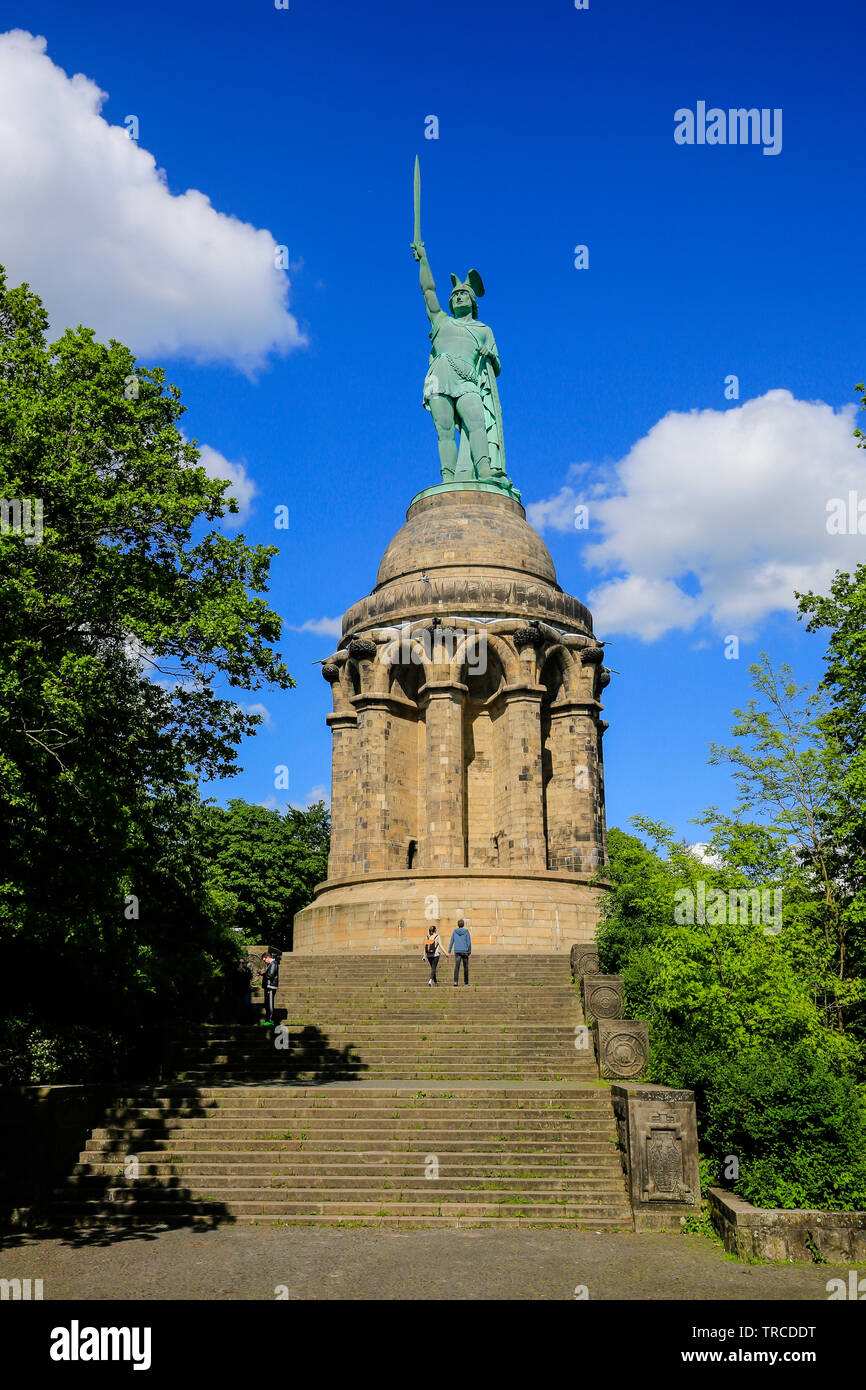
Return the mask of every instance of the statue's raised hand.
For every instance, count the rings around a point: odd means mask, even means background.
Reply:
[[[423,241],[413,241],[411,248],[415,260],[420,261],[426,257],[426,251]]]

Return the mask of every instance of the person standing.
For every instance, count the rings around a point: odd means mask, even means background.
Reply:
[[[471,936],[462,918],[460,918],[452,934],[448,950],[448,955],[452,955],[452,947],[455,955],[454,988],[458,987],[460,966],[462,961],[464,976],[464,985],[468,986],[469,980],[468,964],[471,953]]]
[[[436,928],[432,924],[428,929],[424,947],[424,957],[429,964],[430,974],[428,981],[428,986],[438,986],[437,973],[438,961],[442,951],[441,939]]]
[[[265,1000],[265,1019],[262,1026],[273,1026],[274,1016],[274,1005],[276,992],[279,984],[279,970],[278,963],[268,951],[262,957],[265,967],[261,974]]]
[[[248,961],[244,960],[238,963],[236,972],[233,980],[234,994],[234,1009],[236,1021],[241,1024],[249,1022],[252,1010],[251,996],[253,973]]]

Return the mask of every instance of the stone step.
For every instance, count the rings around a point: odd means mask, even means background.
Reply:
[[[312,1172],[321,1177],[364,1178],[399,1176],[416,1177],[427,1165],[426,1155],[420,1158],[418,1152],[371,1154],[360,1156],[348,1154],[339,1162],[334,1161],[336,1155],[302,1151],[294,1154],[266,1152],[258,1157],[250,1156],[241,1162],[229,1160],[219,1154],[186,1157],[182,1163],[165,1161],[165,1154],[138,1155],[141,1182],[166,1176],[194,1178],[242,1177],[252,1182],[262,1176],[284,1180]],[[461,1150],[451,1154],[436,1155],[450,1179],[469,1178],[482,1180],[547,1177],[562,1164],[562,1155],[554,1153],[532,1157]],[[618,1158],[609,1151],[569,1157],[568,1172],[578,1176],[619,1177],[621,1170]],[[71,1178],[119,1178],[124,1170],[116,1155],[103,1161],[81,1162],[75,1165]]]
[[[235,1066],[239,1068],[296,1071],[318,1071],[323,1068],[330,1074],[334,1069],[357,1070],[374,1066],[378,1072],[386,1065],[398,1067],[393,1079],[399,1079],[399,1069],[409,1068],[413,1074],[425,1070],[432,1080],[444,1071],[460,1073],[461,1067],[466,1080],[492,1073],[492,1080],[498,1071],[506,1071],[510,1077],[516,1066],[524,1066],[531,1072],[559,1072],[564,1068],[591,1078],[595,1070],[591,1062],[574,1049],[564,1050],[561,1055],[544,1053],[504,1055],[500,1058],[466,1057],[445,1052],[439,1057],[424,1051],[414,1054],[405,1049],[381,1051],[358,1049],[317,1054],[274,1049],[247,1055],[214,1050],[212,1054],[195,1054],[181,1058],[182,1073],[213,1068],[215,1078],[220,1067]]]
[[[553,1214],[564,1220],[582,1218],[594,1224],[605,1217],[626,1229],[631,1225],[630,1216],[623,1202],[597,1203],[571,1200],[543,1202],[531,1199],[514,1201],[473,1199],[471,1194],[438,1197],[402,1202],[391,1200],[328,1200],[322,1199],[274,1200],[262,1199],[257,1195],[249,1200],[238,1199],[225,1202],[135,1201],[135,1214],[140,1217],[152,1214],[162,1216],[172,1214],[187,1219],[198,1214],[207,1215],[208,1206],[214,1206],[214,1215],[282,1218],[294,1215],[307,1216],[331,1216],[363,1220],[371,1217],[396,1216],[421,1218],[449,1215],[454,1217],[528,1216],[542,1221]],[[63,1201],[57,1199],[58,1214],[76,1212],[96,1214],[113,1219],[123,1213],[123,1203],[82,1199]]]
[[[429,1058],[441,1056],[453,1060],[492,1062],[504,1057],[525,1059],[566,1056],[572,1056],[577,1060],[589,1055],[589,1047],[574,1047],[575,1034],[572,1029],[563,1029],[557,1038],[535,1041],[526,1041],[499,1036],[496,1040],[478,1038],[468,1033],[464,1038],[441,1042],[433,1036],[404,1039],[383,1037],[370,1030],[364,1034],[326,1035],[320,1040],[309,1040],[301,1034],[268,1029],[260,1037],[249,1039],[191,1039],[180,1050],[183,1054],[207,1057],[223,1055],[256,1058],[275,1056],[281,1059],[298,1056],[316,1056],[337,1052],[341,1054],[360,1053],[389,1057],[404,1054]]]
[[[167,1117],[176,1126],[192,1122],[210,1126],[218,1120],[229,1120],[237,1126],[244,1125],[254,1118],[262,1125],[273,1122],[295,1120],[297,1125],[326,1122],[345,1125],[356,1120],[383,1125],[407,1125],[417,1115],[440,1121],[460,1119],[460,1123],[473,1123],[478,1116],[501,1123],[510,1120],[520,1126],[532,1118],[540,1125],[577,1120],[600,1118],[610,1120],[609,1112],[603,1102],[586,1101],[574,1106],[546,1106],[542,1111],[526,1106],[468,1106],[462,1112],[459,1105],[403,1105],[398,1107],[349,1105],[341,1106],[294,1105],[288,1100],[283,1106],[272,1101],[267,1105],[216,1105],[204,1113],[171,1111],[143,1107],[134,1116],[142,1129],[165,1124]],[[108,1128],[125,1134],[124,1115],[105,1116],[111,1122]]]
[[[429,1201],[431,1192],[448,1200],[478,1199],[480,1193],[492,1193],[498,1198],[532,1196],[554,1200],[566,1194],[573,1201],[602,1203],[622,1200],[622,1185],[617,1178],[585,1177],[581,1180],[545,1177],[493,1180],[473,1176],[461,1177],[448,1173],[430,1181],[418,1173],[412,1178],[395,1175],[390,1181],[380,1176],[322,1176],[311,1174],[293,1176],[288,1193],[286,1178],[277,1175],[253,1181],[247,1176],[197,1176],[194,1189],[178,1185],[178,1179],[170,1176],[149,1178],[136,1186],[107,1183],[104,1178],[86,1176],[72,1177],[54,1194],[60,1199],[79,1193],[85,1200],[91,1194],[104,1200],[201,1200],[216,1199],[236,1201],[261,1199],[267,1193],[267,1200],[287,1200],[298,1201],[314,1196],[336,1200],[372,1200],[381,1195],[394,1201],[394,1189],[401,1191],[405,1200]]]
[[[272,1155],[277,1162],[282,1155],[304,1162],[332,1162],[340,1158],[359,1158],[357,1141],[321,1141],[296,1139],[280,1141],[277,1148],[273,1139],[234,1140],[222,1139],[217,1141],[198,1140],[168,1143],[161,1147],[153,1147],[153,1140],[146,1149],[112,1149],[87,1141],[87,1147],[79,1155],[79,1162],[122,1160],[132,1154],[142,1163],[164,1160],[181,1164],[196,1160],[227,1162],[242,1160],[247,1155],[253,1157]],[[425,1155],[434,1151],[441,1164],[445,1159],[458,1161],[464,1152],[479,1156],[479,1161],[492,1163],[507,1159],[554,1159],[567,1165],[581,1157],[596,1160],[605,1159],[615,1150],[607,1137],[572,1140],[561,1145],[519,1141],[513,1138],[507,1143],[486,1142],[483,1137],[473,1136],[471,1148],[458,1141],[440,1138],[432,1145],[425,1142],[412,1147],[403,1140],[390,1140],[375,1135],[363,1150],[364,1155],[390,1154],[397,1159],[415,1160],[423,1147]]]
[[[357,1079],[362,1075],[372,1078],[394,1079],[407,1083],[424,1084],[437,1081],[475,1080],[480,1083],[486,1080],[499,1082],[531,1080],[537,1082],[560,1082],[578,1078],[587,1074],[562,1067],[549,1071],[531,1071],[526,1068],[512,1070],[502,1069],[490,1072],[467,1073],[466,1069],[450,1071],[444,1070],[432,1072],[428,1069],[401,1069],[395,1078],[393,1068],[343,1068],[322,1073],[316,1068],[301,1068],[296,1071],[276,1072],[273,1068],[257,1070],[227,1068],[220,1069],[220,1078],[225,1084],[233,1083],[250,1085],[278,1081],[288,1086],[294,1082],[300,1087],[314,1083],[324,1084]],[[181,1074],[186,1080],[203,1082],[214,1079],[213,1072],[209,1070],[184,1069]]]
[[[307,1215],[233,1214],[230,1219],[237,1225],[291,1227],[362,1227],[397,1230],[442,1229],[453,1228],[470,1229],[509,1228],[582,1230],[614,1233],[634,1230],[631,1213],[611,1217],[591,1214],[564,1217],[549,1215],[536,1218],[498,1212],[482,1216],[461,1214],[444,1216],[408,1217],[401,1215],[372,1216],[365,1214],[334,1215],[330,1214]],[[222,1216],[193,1213],[159,1213],[157,1218],[148,1213],[115,1213],[96,1208],[84,1213],[70,1207],[59,1211],[55,1219],[76,1229],[109,1228],[133,1230],[140,1226],[148,1230],[169,1229],[174,1226],[190,1226],[194,1229],[207,1229],[223,1223]]]
[[[372,1122],[395,1120],[422,1114],[439,1118],[474,1117],[480,1114],[524,1121],[535,1114],[540,1119],[610,1117],[609,1107],[604,1098],[582,1097],[568,1104],[530,1105],[499,1099],[486,1104],[482,1101],[464,1102],[446,1095],[441,1099],[434,1094],[421,1101],[390,1097],[374,1098],[369,1105],[352,1099],[340,1103],[336,1097],[310,1100],[297,1099],[297,1088],[269,1088],[271,1093],[259,1102],[253,1096],[237,1098],[229,1094],[224,1100],[208,1100],[199,1107],[158,1106],[150,1102],[134,1107],[135,1119],[149,1123],[233,1117],[240,1123],[254,1117],[262,1121],[272,1118],[338,1118],[342,1121],[363,1117]],[[106,1126],[123,1128],[132,1113],[128,1107],[114,1107],[105,1114]]]
[[[428,988],[426,967],[414,949],[396,956],[282,958],[277,1019],[288,1023],[290,1049],[274,1047],[274,1033],[255,1024],[218,1023],[174,1031],[179,1078],[169,1086],[143,1087],[109,1107],[52,1206],[54,1218],[80,1225],[205,1226],[227,1221],[285,1226],[369,1225],[395,1229],[510,1225],[622,1231],[633,1227],[618,1155],[609,1087],[598,1082],[591,1052],[574,1047],[574,1028],[583,1022],[579,994],[571,983],[567,956],[473,956],[471,986],[452,989],[449,962],[440,961],[440,988]],[[123,1175],[128,1155],[137,1157],[140,1177],[133,1183]],[[430,1154],[439,1160],[439,1178],[426,1177]]]
[[[460,1125],[475,1125],[480,1122],[490,1127],[523,1126],[561,1128],[589,1122],[610,1121],[609,1110],[602,1104],[585,1103],[573,1108],[553,1107],[546,1109],[474,1106],[462,1112],[458,1106],[404,1106],[396,1108],[347,1106],[342,1108],[294,1106],[288,1101],[283,1105],[236,1107],[221,1105],[202,1113],[179,1114],[173,1111],[153,1111],[151,1115],[135,1112],[136,1127],[142,1129],[174,1129],[198,1127],[219,1128],[227,1123],[239,1128],[294,1121],[299,1124],[333,1128],[356,1122],[393,1128],[428,1123]],[[128,1126],[123,1116],[106,1117],[106,1125],[98,1132],[126,1133]]]
[[[476,1037],[491,1045],[496,1045],[501,1041],[513,1041],[534,1044],[573,1036],[574,1025],[560,1022],[543,1025],[532,1023],[516,1022],[512,1024],[467,1022],[448,1024],[438,1021],[429,1023],[417,1022],[410,1025],[395,1023],[388,1018],[374,1021],[376,1036],[385,1039],[410,1042],[426,1037],[434,1037],[443,1044],[458,1043]],[[260,1025],[233,1025],[215,1024],[187,1030],[180,1041],[193,1042],[230,1042],[234,1044],[254,1043],[271,1032]],[[303,1030],[304,1025],[282,1019],[282,1023],[294,1038],[297,1032]],[[351,1043],[355,1039],[347,1031],[343,1040]]]
[[[421,1092],[396,1081],[393,1086],[364,1083],[347,1083],[331,1088],[312,1087],[293,1093],[294,1098],[307,1096],[311,1101],[341,1103],[347,1099],[357,1099],[367,1103],[368,1099],[405,1099],[432,1098],[473,1099],[484,1104],[497,1097],[518,1103],[537,1102],[544,1105],[578,1096],[601,1096],[609,1101],[609,1083],[597,1080],[593,1083],[579,1082],[553,1087],[529,1084],[517,1087],[510,1085],[493,1086],[468,1084],[457,1084],[446,1093],[437,1086]],[[274,1092],[262,1087],[192,1086],[177,1081],[144,1088],[129,1097],[118,1097],[117,1104],[138,1104],[143,1099],[164,1099],[172,1102],[187,1096],[194,1101],[234,1097],[272,1098]]]
[[[364,954],[302,955],[291,952],[283,952],[278,966],[281,974],[306,975],[316,979],[329,974],[353,979],[367,973],[394,975],[424,966],[420,941],[417,946],[408,946],[402,950]],[[471,953],[470,965],[500,979],[512,976],[533,979],[541,973],[559,974],[564,979],[571,979],[569,954],[536,952],[530,954],[486,949],[481,945]],[[438,959],[443,962],[456,959],[443,952]]]
[[[331,1139],[340,1137],[348,1126],[342,1121],[317,1124],[311,1120],[297,1120],[255,1124],[209,1121],[200,1128],[194,1128],[193,1123],[163,1126],[155,1134],[154,1127],[110,1127],[94,1129],[88,1143],[146,1140],[168,1142],[183,1134],[192,1141],[199,1137],[237,1139],[297,1138],[302,1134]],[[612,1130],[612,1126],[601,1118],[550,1124],[511,1122],[500,1124],[454,1120],[450,1122],[422,1121],[400,1125],[353,1124],[347,1138],[359,1142],[373,1136],[436,1135],[444,1139],[452,1134],[457,1141],[462,1134],[487,1135],[498,1140],[501,1136],[517,1133],[537,1140],[547,1136],[553,1142],[562,1142],[568,1138],[578,1138]],[[292,1127],[282,1131],[274,1125],[287,1124]]]
[[[276,1151],[269,1143],[247,1150],[243,1148],[172,1146],[170,1150],[148,1150],[136,1151],[141,1170],[163,1166],[181,1173],[210,1169],[217,1165],[229,1171],[246,1166],[293,1169],[330,1168],[340,1171],[357,1168],[406,1166],[417,1170],[420,1148],[395,1145],[385,1149],[380,1145],[358,1154],[354,1147],[339,1149],[303,1143],[290,1143]],[[531,1167],[536,1164],[545,1169],[567,1162],[567,1169],[599,1171],[613,1159],[619,1166],[619,1160],[612,1146],[605,1141],[583,1143],[570,1147],[565,1155],[560,1151],[527,1145],[519,1152],[513,1144],[506,1149],[496,1147],[443,1145],[436,1149],[436,1158],[450,1170],[468,1166],[474,1170],[490,1168]],[[127,1155],[121,1152],[93,1150],[82,1153],[76,1169],[107,1168],[117,1176]]]

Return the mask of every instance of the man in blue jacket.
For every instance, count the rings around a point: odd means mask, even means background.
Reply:
[[[468,963],[471,952],[471,937],[463,919],[459,919],[456,927],[452,934],[449,944],[448,955],[451,956],[453,947],[455,956],[454,987],[458,987],[460,966],[462,960],[464,975],[464,984],[468,985],[469,981],[468,974]]]

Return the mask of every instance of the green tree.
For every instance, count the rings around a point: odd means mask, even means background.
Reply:
[[[866,1120],[852,1073],[857,1060],[856,1045],[828,1022],[815,986],[808,931],[786,880],[782,931],[768,936],[761,921],[731,909],[731,894],[773,882],[785,853],[762,826],[723,830],[728,844],[744,846],[745,866],[677,842],[668,828],[637,819],[651,846],[619,832],[609,837],[611,891],[598,937],[602,968],[623,973],[626,1013],[649,1022],[651,1047],[648,1079],[661,1083],[695,1089],[701,1150],[716,1181],[722,1180],[729,1158],[736,1158],[739,1169],[733,1188],[759,1205],[858,1207],[866,1197]],[[726,911],[711,911],[712,894],[725,895]],[[762,845],[767,846],[766,875],[757,860]],[[846,1120],[845,1133],[838,1132],[840,1116]]]
[[[191,1008],[189,982],[206,979],[227,947],[225,911],[207,888],[197,836],[195,775],[231,776],[238,742],[259,723],[230,693],[293,684],[276,650],[281,621],[263,599],[273,547],[253,546],[210,525],[237,508],[224,482],[208,476],[176,425],[185,408],[160,368],[142,369],[122,343],[99,344],[91,331],[80,327],[48,345],[46,310],[27,286],[9,290],[0,270],[0,495],[42,513],[41,537],[4,524],[0,547],[4,618],[0,643],[0,937],[5,1011],[30,1028],[73,1016],[86,1025],[113,1015],[143,1017],[176,1012],[178,999]]]
[[[314,886],[326,877],[329,840],[329,814],[321,801],[306,809],[288,808],[284,814],[233,798],[225,809],[209,803],[201,811],[202,846],[208,864],[208,887],[232,904],[233,921],[247,940],[290,945],[293,915],[312,900]]]
[[[832,799],[822,809],[820,820],[823,834],[831,848],[827,870],[842,899],[842,920],[847,972],[862,979],[866,973],[866,564],[858,565],[853,574],[837,572],[828,595],[797,594],[800,615],[809,631],[829,633],[822,687],[829,701],[821,722],[826,737],[838,749],[840,765]],[[848,1010],[848,1025],[866,1044],[866,1008],[861,1004]],[[854,389],[861,394],[860,410],[866,410],[866,387],[859,383]],[[866,435],[859,429],[854,431],[858,447],[866,449]]]
[[[740,820],[747,813],[757,813],[763,828],[763,861],[757,860],[765,877],[771,871],[787,900],[789,932],[795,921],[815,989],[819,991],[827,1019],[843,1032],[848,1004],[858,1008],[863,1000],[863,981],[849,963],[850,943],[857,935],[857,922],[851,918],[849,884],[839,875],[834,823],[845,783],[845,759],[837,737],[838,725],[825,694],[796,684],[789,666],[775,670],[765,654],[750,668],[756,695],[743,710],[737,710],[733,733],[740,742],[730,746],[712,745],[710,762],[730,764],[740,798],[732,818],[722,818],[712,809],[700,821],[713,827],[711,845],[727,859],[736,851],[736,863],[746,847],[735,840]],[[747,826],[756,849],[756,826]]]

